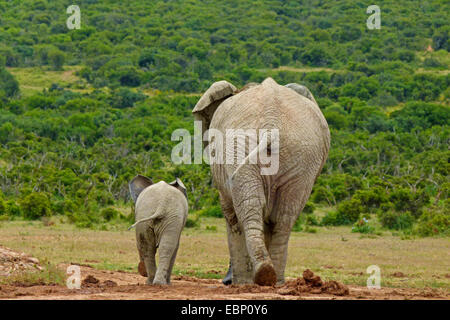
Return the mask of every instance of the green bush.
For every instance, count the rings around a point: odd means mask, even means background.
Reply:
[[[199,227],[200,223],[199,220],[199,216],[197,215],[196,215],[189,217],[188,215],[185,226],[187,228],[194,228]]]
[[[425,58],[425,60],[423,62],[423,66],[427,68],[436,68],[445,67],[445,65],[443,64],[438,60],[434,58],[430,57],[429,58]]]
[[[307,225],[304,230],[304,232],[311,233],[317,233],[317,229],[315,228],[313,228]]]
[[[204,209],[199,212],[201,213],[199,213],[201,216],[210,217],[222,218],[223,216],[220,205],[219,207],[217,204],[216,206],[212,206]]]
[[[54,70],[61,70],[65,60],[65,53],[57,49],[53,49],[48,52],[48,58],[51,65]]]
[[[55,213],[59,214],[64,215],[68,213],[73,213],[78,210],[78,205],[73,201],[69,199],[65,199],[65,200],[56,201],[52,203],[52,211]]]
[[[120,214],[121,213],[117,210],[113,208],[109,207],[110,208],[105,208],[101,210],[101,215],[106,221],[110,221],[113,219],[117,218]]]
[[[356,222],[359,218],[361,214],[364,210],[364,208],[360,200],[355,198],[351,198],[353,199],[343,201],[339,203],[337,211],[329,212],[321,219],[320,225],[331,225],[335,226],[340,225],[348,225]]]
[[[89,216],[82,215],[78,215],[74,222],[77,228],[93,228],[95,223],[96,222],[89,218]]]
[[[54,104],[55,102],[53,98],[51,97],[44,96],[39,94],[36,94],[25,99],[25,104],[31,109],[37,108],[44,109],[52,109],[55,107]]]
[[[19,84],[12,74],[7,71],[6,69],[1,66],[0,67],[0,91],[3,90],[7,98],[13,97],[19,93]]]
[[[307,214],[300,214],[295,223],[292,229],[294,232],[307,231],[307,229],[311,226],[319,226],[320,224],[317,219],[315,215],[311,213]],[[306,227],[304,229],[303,225],[304,226]]]
[[[326,226],[334,226],[347,225],[351,224],[351,223],[346,216],[345,218],[340,212],[336,211],[331,211],[333,212],[329,212],[324,216],[322,218],[319,225]]]
[[[373,226],[369,225],[368,220],[365,218],[358,220],[353,226],[351,230],[354,234],[355,233],[372,234],[375,233],[375,229]]]
[[[99,191],[101,190],[97,191],[92,195],[96,202],[99,206],[113,205],[114,203],[114,197],[109,193],[105,191]]]
[[[344,224],[342,220],[342,218],[337,211],[331,211],[333,212],[328,212],[322,219],[320,223],[320,225],[327,226],[336,226]]]
[[[389,196],[389,202],[394,205],[395,210],[400,211],[408,211],[412,214],[414,218],[418,218],[422,214],[424,206],[428,204],[430,200],[430,196],[424,190],[420,190],[413,192],[407,188],[398,188],[393,191]]]
[[[211,231],[213,232],[217,232],[217,226],[211,226],[207,225],[205,228],[205,230]]]
[[[328,125],[331,127],[339,130],[348,127],[349,122],[347,116],[342,114],[335,111],[329,110],[327,108],[324,112],[324,115],[327,120]]]
[[[303,227],[302,222],[300,218],[298,218],[294,224],[293,228],[292,229],[293,232],[299,232],[303,231]]]
[[[386,211],[381,210],[378,214],[378,218],[382,226],[389,229],[400,230],[410,229],[414,222],[414,218],[409,211],[403,212],[399,212],[394,210],[390,210]]]
[[[304,219],[305,221],[305,225],[310,226],[316,226],[320,225],[315,215],[311,214],[307,214]]]
[[[111,106],[122,109],[125,108],[133,107],[136,102],[144,100],[146,98],[144,94],[134,92],[127,88],[121,88],[118,90],[113,92],[110,101]]]
[[[315,66],[325,66],[331,63],[333,59],[332,57],[324,46],[316,45],[314,46],[310,46],[306,48],[304,52],[301,56],[301,62],[306,65]]]
[[[342,201],[338,206],[338,207],[337,211],[341,218],[341,221],[345,224],[349,224],[353,223],[357,221],[360,215],[364,210],[363,206],[360,200],[356,198],[351,198],[353,199]]]
[[[413,233],[423,237],[440,235],[449,236],[450,234],[450,214],[437,211],[428,210],[424,212],[418,221],[417,225],[413,228]]]
[[[352,198],[358,199],[364,207],[366,211],[371,212],[380,207],[384,203],[388,201],[388,198],[385,189],[378,186],[373,187],[367,190],[357,190]]]
[[[0,215],[6,215],[7,213],[7,205],[6,201],[1,198],[0,199]]]
[[[94,226],[99,224],[100,223],[101,223],[100,215],[89,211],[76,211],[78,212],[70,213],[66,214],[69,220],[69,222],[74,223],[77,227],[82,228],[94,228]]]
[[[6,202],[7,210],[7,214],[10,216],[15,216],[17,217],[22,215],[22,212],[20,206],[13,200],[9,200]]]
[[[20,204],[21,210],[23,214],[26,219],[32,219],[30,220],[38,219],[42,217],[49,216],[52,214],[50,201],[45,193],[39,192],[33,192],[25,197]]]
[[[311,202],[307,202],[304,207],[302,211],[304,213],[308,214],[312,214],[316,208],[316,206]]]
[[[415,127],[419,127],[425,129],[437,125],[446,126],[450,121],[450,114],[447,106],[422,102],[416,102],[408,102],[403,109],[392,112],[391,117],[394,121],[394,125],[402,130],[409,131]]]
[[[326,187],[318,185],[319,186],[314,187],[313,192],[311,196],[311,200],[315,203],[325,203],[329,205],[333,205],[332,204],[334,197],[331,191],[326,188]]]

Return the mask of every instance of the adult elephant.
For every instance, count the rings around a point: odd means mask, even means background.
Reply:
[[[279,148],[272,148],[271,142],[262,144],[263,139],[269,140],[268,135],[257,137],[257,147],[251,150],[250,140],[244,147],[246,155],[260,153],[261,144],[272,158],[276,154],[278,161],[278,171],[263,175],[261,169],[268,166],[258,161],[250,162],[248,155],[244,163],[215,162],[210,164],[214,182],[219,192],[222,210],[227,222],[228,242],[230,254],[230,268],[228,276],[232,276],[232,283],[255,283],[261,285],[271,285],[284,282],[284,276],[290,232],[311,193],[312,188],[327,158],[330,144],[330,136],[327,123],[314,98],[306,87],[296,84],[281,86],[270,77],[259,84],[250,84],[239,90],[226,81],[216,82],[205,92],[192,111],[196,119],[202,121],[203,129],[215,129],[228,139],[227,129],[255,129],[260,131],[273,132],[278,129]],[[211,148],[223,148],[212,152],[223,152],[224,158],[236,150],[233,141],[233,149],[224,143]],[[237,159],[233,155],[228,159]]]

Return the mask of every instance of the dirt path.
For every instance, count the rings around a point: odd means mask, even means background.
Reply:
[[[171,299],[189,299],[193,300],[212,299],[228,300],[241,299],[378,299],[450,299],[449,291],[433,289],[405,289],[383,288],[379,290],[369,290],[364,287],[348,286],[348,295],[336,295],[325,292],[299,292],[294,289],[296,280],[289,280],[290,287],[286,285],[282,287],[260,287],[253,285],[232,286],[226,287],[217,279],[200,279],[182,276],[172,276],[172,286],[146,286],[144,278],[137,274],[98,270],[81,265],[81,271],[83,282],[80,290],[71,290],[63,286],[40,286],[24,287],[19,284],[13,285],[0,285],[0,299],[50,299],[54,300],[65,299],[91,299],[95,300],[104,299],[156,299],[160,300]]]

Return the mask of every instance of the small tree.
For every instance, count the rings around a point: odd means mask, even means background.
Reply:
[[[19,85],[17,81],[12,74],[8,72],[8,70],[0,65],[0,90],[3,91],[6,98],[10,98],[18,94],[19,92]]]
[[[0,199],[0,216],[3,215],[5,215],[7,212],[7,206],[5,201],[1,198]]]
[[[61,51],[57,49],[53,49],[48,53],[48,57],[51,65],[54,70],[61,70],[65,60],[65,54]]]
[[[51,215],[51,207],[50,202],[46,194],[39,192],[35,192],[37,193],[32,193],[28,195],[21,201],[20,206],[25,218],[33,220],[34,219],[38,219],[42,217]]]
[[[109,208],[105,208],[101,211],[101,215],[106,221],[110,221],[113,219],[117,218],[120,214],[120,212],[115,209],[111,207],[107,207]]]

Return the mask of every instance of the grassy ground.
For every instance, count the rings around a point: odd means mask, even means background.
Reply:
[[[349,227],[336,227],[330,228],[316,227],[318,233],[293,233],[289,245],[289,254],[286,277],[299,277],[305,269],[309,268],[324,278],[338,280],[347,284],[366,285],[367,277],[366,270],[369,265],[378,265],[381,270],[381,285],[389,287],[432,288],[450,288],[450,272],[448,268],[450,264],[450,238],[429,238],[409,240],[402,240],[386,232],[381,236],[365,236],[351,232]],[[78,229],[71,225],[57,223],[51,226],[45,226],[42,222],[6,221],[0,223],[0,244],[18,250],[28,253],[42,260],[47,260],[54,264],[63,263],[77,263],[86,264],[102,269],[136,272],[138,257],[136,248],[134,232],[126,230],[125,223],[122,231],[101,231],[85,229]],[[202,218],[200,227],[184,229],[174,272],[178,274],[191,275],[204,278],[220,278],[225,274],[228,264],[228,252],[224,219],[210,218]]]
[[[324,71],[330,73],[334,72],[339,70],[329,68],[321,67],[302,67],[300,68],[288,66],[279,66],[281,67],[271,69],[269,70],[276,71],[283,71],[300,72],[304,73],[313,72],[317,72]],[[270,69],[260,69],[260,71],[264,72]]]
[[[45,89],[49,89],[53,84],[57,84],[61,87],[69,89],[74,92],[87,93],[92,91],[93,89],[87,81],[77,76],[76,72],[82,69],[84,66],[64,66],[63,70],[59,71],[55,71],[51,70],[47,67],[8,68],[8,70],[16,79],[19,83],[20,90],[22,97],[28,97],[41,92]],[[131,88],[129,89],[136,92],[138,91],[143,93],[150,97],[157,95],[160,91],[156,89],[148,88]],[[203,93],[181,93],[171,92],[170,96],[180,95],[187,96],[201,96]],[[104,87],[103,90],[107,90]]]
[[[13,285],[18,284],[21,286],[46,285],[52,285],[56,284],[60,285],[64,285],[66,281],[66,276],[65,271],[53,264],[46,261],[40,261],[42,266],[42,270],[25,270],[20,273],[16,273],[7,277],[0,277],[0,284],[9,284]]]
[[[85,80],[75,75],[75,72],[80,70],[83,66],[66,66],[60,71],[53,71],[43,67],[15,68],[8,68],[8,70],[16,79],[19,83],[20,89],[22,96],[27,97],[42,91],[44,89],[49,89],[54,83],[65,88],[69,88],[74,91],[79,92],[85,92],[90,91],[89,86]]]

